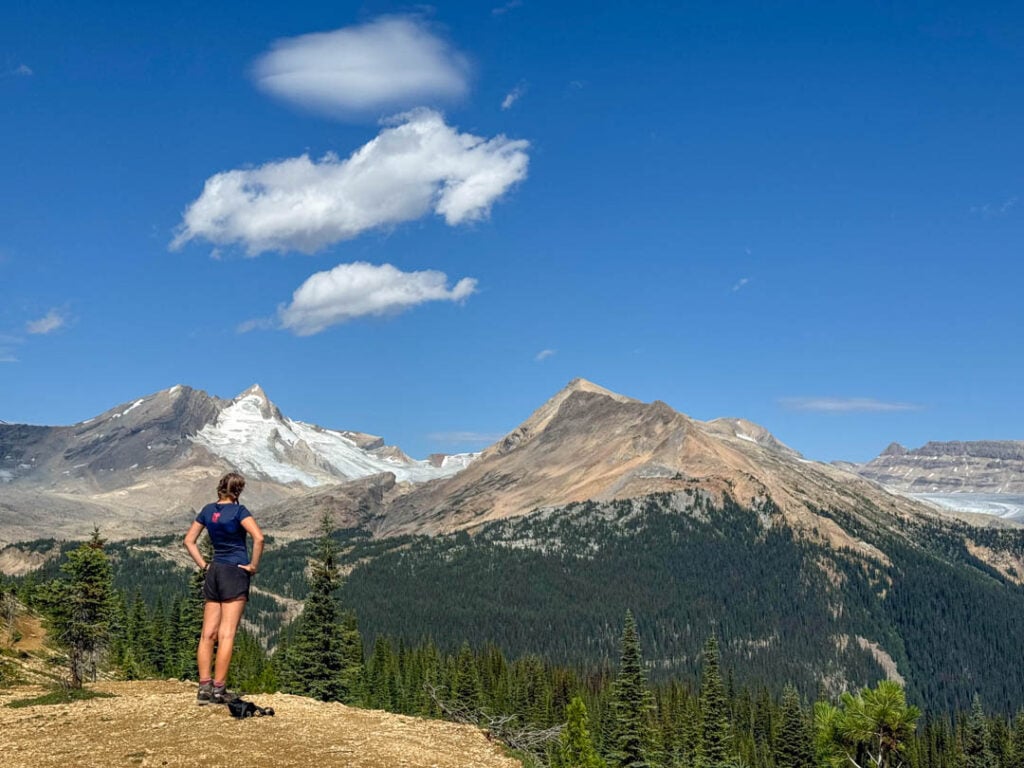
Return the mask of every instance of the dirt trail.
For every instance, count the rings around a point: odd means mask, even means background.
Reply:
[[[252,696],[258,704],[275,708],[277,716],[239,720],[230,717],[226,706],[196,706],[193,686],[175,681],[99,682],[91,688],[116,694],[117,698],[92,699],[71,704],[10,709],[3,704],[42,692],[24,688],[0,692],[0,751],[5,768],[28,766],[217,766],[223,768],[338,766],[363,768],[521,768],[520,762],[504,755],[502,748],[473,727],[359,709],[283,694]]]

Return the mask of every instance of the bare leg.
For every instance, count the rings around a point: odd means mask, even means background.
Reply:
[[[222,612],[221,603],[206,601],[204,608],[203,626],[197,652],[197,665],[200,680],[210,679],[212,675],[212,666],[214,645],[217,640],[221,622]]]
[[[218,681],[226,681],[231,659],[235,634],[246,604],[245,596],[220,603],[221,613],[217,638],[217,649],[214,679]]]

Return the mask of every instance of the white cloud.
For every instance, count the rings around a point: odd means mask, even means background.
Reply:
[[[503,15],[517,8],[522,7],[523,3],[522,0],[510,0],[504,4],[504,5],[492,8],[492,15],[497,16]]]
[[[504,110],[509,110],[525,93],[527,87],[523,84],[519,84],[508,93],[504,98],[500,107]]]
[[[734,284],[732,288],[732,292],[736,292],[740,290],[750,282],[749,278],[743,276],[738,282]]]
[[[253,75],[259,87],[273,95],[311,109],[341,117],[380,114],[459,98],[467,92],[469,67],[466,59],[432,31],[422,19],[414,16],[386,16],[362,25],[279,40],[254,64]]]
[[[17,76],[32,76],[34,73],[32,69],[25,64],[21,64],[13,70],[13,74]]]
[[[1017,196],[1011,196],[1003,202],[999,204],[987,203],[980,206],[971,206],[971,214],[979,215],[986,219],[999,217],[1007,215],[1011,210],[1017,206],[1019,199]]]
[[[790,397],[781,399],[780,403],[787,409],[794,410],[837,413],[846,412],[892,412],[921,410],[922,406],[908,403],[878,401],[871,398]]]
[[[50,333],[57,330],[65,325],[67,321],[66,316],[56,309],[51,309],[45,316],[37,320],[26,323],[26,329],[29,334],[41,335]]]
[[[494,202],[527,175],[529,142],[500,135],[488,140],[449,127],[439,113],[427,109],[406,114],[344,161],[332,152],[315,161],[306,154],[250,169],[221,172],[207,179],[201,196],[187,207],[171,247],[175,250],[194,238],[203,238],[216,245],[244,244],[250,256],[270,250],[314,252],[334,243],[356,237],[364,231],[414,220],[434,211],[452,226],[485,218]]]
[[[331,326],[364,316],[395,314],[429,301],[462,301],[476,292],[477,280],[465,277],[449,290],[447,277],[443,272],[433,270],[410,272],[403,272],[389,264],[377,266],[362,262],[338,265],[331,270],[314,274],[295,291],[290,304],[279,309],[278,318],[281,326],[301,336],[313,335]]]
[[[535,362],[541,362],[550,357],[554,356],[557,352],[557,350],[551,349],[544,349],[539,352],[535,357]]]

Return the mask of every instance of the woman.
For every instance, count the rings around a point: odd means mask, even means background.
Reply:
[[[250,577],[255,574],[264,546],[263,534],[251,514],[238,500],[246,481],[238,473],[228,473],[220,479],[217,489],[218,501],[205,506],[192,524],[185,537],[185,546],[197,566],[206,571],[203,589],[205,601],[202,632],[197,651],[197,662],[199,675],[198,704],[227,704],[235,697],[225,688],[233,647],[234,637],[248,597]],[[213,563],[206,563],[196,543],[204,527],[208,530],[214,551]],[[251,561],[246,546],[246,534],[252,537],[253,547]],[[215,669],[212,664],[215,643],[217,648]]]

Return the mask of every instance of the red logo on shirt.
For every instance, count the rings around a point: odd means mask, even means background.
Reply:
[[[216,523],[220,520],[219,519],[221,513],[218,511],[219,512],[214,512],[212,515],[212,522]]]

